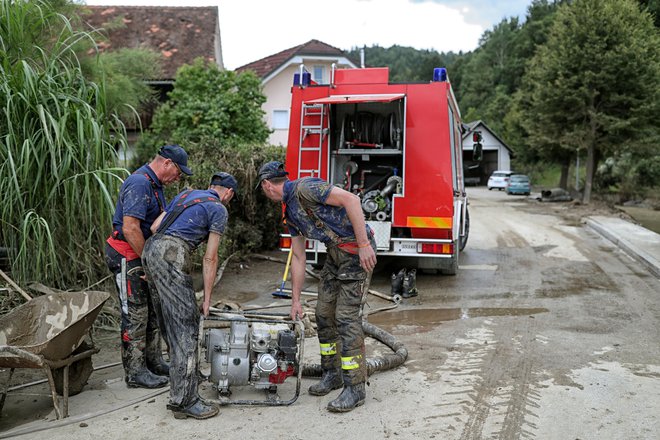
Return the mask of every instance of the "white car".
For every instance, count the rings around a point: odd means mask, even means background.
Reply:
[[[487,183],[488,190],[495,188],[499,190],[504,190],[508,183],[510,176],[515,173],[512,171],[497,170],[492,173]]]

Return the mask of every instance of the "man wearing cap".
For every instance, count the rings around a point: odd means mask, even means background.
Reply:
[[[187,154],[183,148],[177,145],[167,145],[162,147],[152,161],[138,169],[125,180],[121,187],[113,219],[113,231],[105,247],[106,261],[110,270],[114,274],[120,301],[121,323],[122,359],[127,387],[157,388],[167,385],[170,366],[163,360],[159,325],[143,270],[141,257],[145,241],[151,234],[150,228],[155,220],[163,211],[166,204],[163,187],[179,180],[181,174],[192,175],[192,171],[187,167]]]
[[[327,249],[327,258],[321,274],[321,283],[316,309],[316,318],[321,355],[322,377],[319,383],[309,387],[309,394],[320,396],[343,387],[341,394],[327,405],[327,410],[334,412],[347,412],[365,403],[366,361],[362,323],[362,309],[372,272],[376,264],[375,243],[371,229],[366,225],[359,197],[318,178],[307,177],[291,181],[286,177],[288,173],[281,162],[270,162],[262,165],[258,175],[258,184],[269,199],[285,204],[285,219],[292,238],[292,263],[291,267],[292,295],[291,318],[295,319],[303,314],[300,299],[306,265],[305,238],[316,239],[324,243]]]
[[[157,299],[170,349],[171,366],[170,371],[170,401],[166,408],[171,409],[175,418],[188,418],[205,419],[218,414],[218,406],[206,404],[198,395],[198,337],[200,316],[190,274],[185,271],[190,265],[191,254],[201,243],[207,242],[203,263],[204,296],[202,306],[203,316],[208,316],[212,290],[216,274],[220,239],[225,230],[228,218],[226,206],[238,190],[237,180],[228,173],[220,172],[213,175],[208,190],[188,190],[178,194],[160,217],[152,225],[153,236],[147,240],[144,250],[145,269],[148,277],[155,286],[154,295]]]

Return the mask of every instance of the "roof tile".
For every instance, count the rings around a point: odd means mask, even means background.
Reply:
[[[195,58],[200,57],[216,62],[216,33],[218,33],[218,7],[159,7],[137,6],[85,6],[86,12],[82,14],[83,21],[93,28],[100,29],[107,38],[108,42],[98,42],[98,49],[102,51],[123,48],[148,48],[163,54],[163,79],[173,79],[178,68],[185,64],[191,64]],[[125,26],[116,26],[121,22]]]
[[[295,56],[302,55],[308,56],[312,55],[331,56],[339,56],[346,57],[346,54],[341,50],[318,40],[313,39],[303,44],[296,46],[290,48],[269,56],[237,68],[235,72],[242,72],[248,70],[254,71],[260,78],[264,78],[284,64],[287,61]]]

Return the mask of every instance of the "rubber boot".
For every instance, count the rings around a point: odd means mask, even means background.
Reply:
[[[147,361],[147,365],[149,370],[156,375],[160,376],[169,377],[170,364],[167,362],[161,356],[155,361]]]
[[[168,384],[168,378],[154,374],[146,368],[143,368],[133,373],[129,374],[124,378],[129,388],[146,388],[150,389],[155,388],[160,388]]]
[[[365,383],[359,383],[355,385],[345,385],[340,395],[328,404],[327,409],[331,412],[348,412],[359,406],[364,404],[366,397]]]
[[[409,298],[417,296],[418,292],[416,286],[416,269],[411,269],[406,275],[403,279],[403,291],[402,298]]]
[[[197,399],[195,402],[186,408],[182,408],[170,405],[166,407],[172,411],[174,418],[179,419],[185,419],[189,417],[196,419],[206,419],[214,416],[219,413],[219,407],[214,404],[207,404],[201,399]]]
[[[323,396],[328,394],[333,390],[341,388],[343,385],[343,380],[341,375],[335,367],[331,369],[324,369],[320,381],[316,384],[309,387],[308,391],[310,395],[319,396]]]
[[[406,274],[406,269],[402,268],[398,273],[393,273],[391,277],[391,296],[398,295],[402,295],[404,291],[403,288],[403,281]]]
[[[153,373],[159,376],[165,376],[169,377],[170,364],[164,360],[162,354],[160,346],[160,338],[157,338],[157,342],[148,341],[146,349],[146,364],[148,369]]]

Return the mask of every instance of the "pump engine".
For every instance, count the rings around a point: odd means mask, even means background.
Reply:
[[[299,365],[302,354],[301,343],[302,339],[301,332],[296,332],[294,324],[258,321],[253,319],[243,318],[229,320],[230,324],[229,328],[211,328],[205,333],[204,344],[206,351],[206,360],[210,365],[210,380],[220,396],[226,398],[231,394],[230,386],[251,386],[255,389],[267,391],[268,402],[279,399],[276,395],[278,385],[282,384],[289,377],[297,375],[300,382]],[[229,402],[223,403],[250,403],[256,404],[260,402]]]

